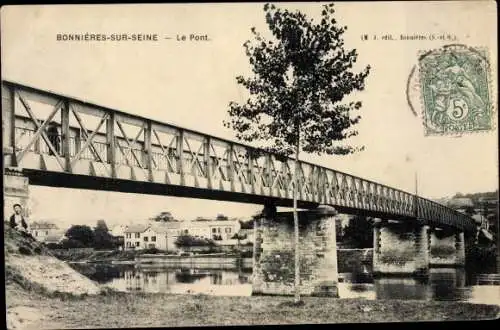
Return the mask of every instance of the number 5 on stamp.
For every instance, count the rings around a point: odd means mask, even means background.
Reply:
[[[492,130],[493,108],[491,98],[489,74],[489,64],[485,52],[461,45],[446,46],[439,50],[428,52],[421,56],[419,60],[420,88],[424,117],[425,135],[453,135]]]

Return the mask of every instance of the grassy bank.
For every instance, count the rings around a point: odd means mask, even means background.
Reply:
[[[127,250],[123,251],[119,250],[108,251],[90,250],[92,251],[78,250],[76,249],[72,250],[58,249],[50,250],[53,255],[59,259],[64,261],[79,262],[99,262],[122,261],[133,261],[135,257],[143,254],[148,253],[148,250]]]
[[[392,322],[415,321],[474,320],[493,319],[499,317],[500,307],[491,305],[479,305],[455,302],[395,301],[371,301],[356,299],[304,298],[303,306],[293,306],[291,297],[222,297],[197,295],[145,294],[137,293],[133,294],[109,292],[101,295],[75,298],[64,297],[50,298],[37,293],[26,294],[10,286],[7,290],[7,307],[11,310],[17,306],[29,304],[29,308],[37,310],[40,318],[36,320],[30,320],[31,328],[94,328],[157,327],[211,325],[297,324],[310,323]]]
[[[50,249],[50,253],[61,260],[79,262],[88,261],[92,262],[103,261],[132,261],[139,255],[155,253],[148,250],[127,250],[123,251],[119,250],[109,251],[69,249]],[[340,268],[350,270],[353,265],[361,263],[364,264],[370,264],[372,259],[372,249],[339,249],[337,253],[338,254],[339,266]],[[240,254],[237,250],[232,251],[226,251],[225,253],[232,256]],[[248,258],[252,258],[252,253],[243,253],[242,256]],[[162,254],[167,253],[164,251],[157,251]],[[221,253],[223,251],[216,251],[217,253]],[[203,257],[204,253],[198,255]],[[171,254],[175,254],[175,252],[171,252]]]

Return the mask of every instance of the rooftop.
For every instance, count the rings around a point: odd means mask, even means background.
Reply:
[[[155,224],[151,225],[151,229],[156,232],[160,233],[164,233],[168,231],[169,230],[175,229],[179,229],[181,227],[180,222],[164,222],[166,223]]]
[[[137,224],[128,226],[127,227],[124,231],[126,233],[139,233],[143,232],[150,227],[148,226],[150,225]]]
[[[472,199],[468,198],[453,198],[449,200],[447,204],[451,207],[473,207],[474,205]]]
[[[30,226],[32,230],[33,229],[58,229],[58,226],[53,223],[45,221],[40,221],[38,222],[32,222]]]
[[[169,231],[167,230],[178,229],[181,227],[181,222],[164,222],[158,223],[154,222],[156,223],[146,224],[136,224],[127,226],[127,227],[124,231],[124,233],[141,233],[145,231],[149,228],[154,231],[160,233]]]

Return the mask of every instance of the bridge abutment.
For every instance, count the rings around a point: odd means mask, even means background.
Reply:
[[[374,274],[397,275],[427,275],[429,270],[429,251],[428,226],[416,223],[412,223],[396,221],[384,221],[377,219],[374,224],[374,239],[373,270]]]
[[[326,207],[313,210],[299,212],[300,294],[307,296],[323,296],[338,297],[338,274],[335,223],[334,217],[337,212],[332,208]],[[292,212],[275,213],[265,214],[258,221],[255,250],[253,277],[253,294],[276,295],[294,295],[294,289],[295,258],[293,216]]]
[[[463,232],[456,232],[456,230],[449,229],[433,228],[430,234],[430,263],[432,266],[451,267],[460,267],[465,265],[465,240]]]
[[[29,196],[29,179],[23,175],[21,171],[14,169],[8,168],[4,168],[4,221],[8,221],[8,220],[13,213],[13,204],[19,204],[22,206],[25,216],[27,216],[29,212],[28,208]]]

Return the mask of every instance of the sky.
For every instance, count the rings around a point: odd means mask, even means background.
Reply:
[[[74,5],[58,6],[5,6],[1,8],[2,78],[58,93],[235,141],[235,133],[222,125],[229,118],[227,113],[229,101],[245,102],[245,89],[236,83],[235,76],[250,74],[250,68],[242,44],[251,37],[251,26],[265,34],[267,29],[261,4],[225,4]],[[359,55],[355,69],[359,70],[369,64],[372,68],[364,91],[355,93],[351,98],[363,102],[358,136],[350,140],[354,145],[365,145],[365,151],[349,156],[315,156],[304,154],[301,159],[373,180],[411,192],[415,192],[415,175],[418,175],[418,194],[428,198],[440,198],[460,192],[466,193],[498,190],[498,149],[496,116],[494,129],[488,132],[454,136],[425,136],[418,91],[411,89],[410,99],[418,115],[413,114],[407,102],[406,93],[407,80],[420,52],[438,48],[449,42],[440,40],[400,40],[399,35],[431,35],[448,34],[456,37],[456,42],[486,49],[491,60],[496,58],[496,9],[493,2],[455,2],[427,3],[423,2],[357,3],[337,3],[335,17],[340,24],[349,27],[344,36],[346,48],[356,48]],[[92,222],[102,218],[115,222],[126,222],[149,217],[161,211],[171,211],[176,217],[188,219],[200,216],[215,216],[219,213],[234,216],[248,217],[261,209],[261,205],[249,205],[159,196],[151,196],[31,186],[31,213],[34,218],[58,219],[67,223]],[[57,41],[57,33],[130,33],[159,34],[160,41],[93,42]],[[321,3],[280,3],[280,7],[300,10],[314,19],[321,12]],[[208,41],[177,41],[177,36],[208,35]],[[491,91],[497,91],[497,74],[492,74]],[[397,40],[380,40],[384,34],[392,34]],[[491,61],[491,71],[497,73],[497,62]],[[371,40],[360,40],[363,34],[369,35]]]

